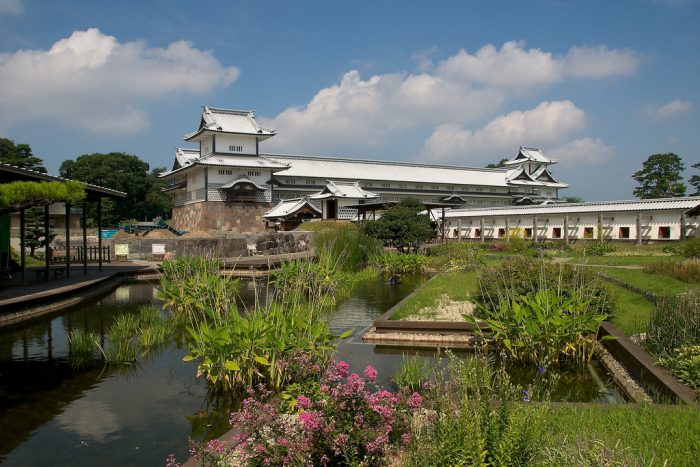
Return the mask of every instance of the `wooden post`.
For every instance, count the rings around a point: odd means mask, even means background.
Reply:
[[[564,220],[564,239],[565,243],[569,244],[569,219],[568,215],[565,215]]]
[[[641,246],[642,242],[642,226],[641,211],[637,213],[636,225],[637,235],[636,244]]]
[[[20,211],[20,260],[21,272],[22,284],[26,286],[26,255],[25,232],[25,222],[26,224],[25,215],[25,210],[23,207]]]
[[[445,209],[446,208],[442,207],[442,242],[440,243],[444,243],[445,241],[445,227],[446,229],[445,220]]]
[[[481,218],[480,221],[480,241],[483,242],[485,241],[484,228],[484,218]]]
[[[50,234],[49,229],[49,206],[47,203],[44,207],[44,228],[45,250],[45,281],[49,281],[50,264],[51,255],[49,238]]]
[[[685,212],[681,214],[680,224],[681,230],[680,235],[680,239],[685,241],[686,237],[686,217]]]
[[[98,268],[99,272],[102,272],[102,239],[101,212],[102,205],[101,204],[101,197],[98,197],[97,206],[97,221],[98,253]]]
[[[458,242],[461,242],[462,236],[461,222],[461,218],[458,218],[457,221],[457,238]]]
[[[65,203],[65,224],[66,222],[65,231],[65,238],[66,238],[65,242],[66,256],[65,255],[66,261],[66,277],[70,277],[70,264],[71,266],[70,249],[70,204]]]
[[[510,238],[510,226],[509,219],[510,218],[506,217],[505,222],[505,227],[506,233],[505,237],[507,242],[509,242]]]
[[[532,241],[536,243],[537,243],[538,234],[537,229],[538,231],[537,217],[535,216],[533,216]]]
[[[87,203],[83,201],[82,210],[83,236],[83,265],[84,273],[86,276],[88,272],[87,267]]]

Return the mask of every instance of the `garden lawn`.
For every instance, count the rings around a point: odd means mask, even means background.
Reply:
[[[655,274],[648,273],[642,270],[636,269],[610,268],[596,268],[599,272],[618,279],[652,293],[660,295],[672,296],[686,291],[691,288],[700,288],[700,286],[690,284],[671,277]]]
[[[621,445],[634,450],[638,458],[643,456],[647,464],[655,456],[655,465],[663,465],[663,460],[668,460],[668,465],[675,466],[696,465],[700,456],[700,409],[686,406],[670,406],[608,405],[583,404],[579,405],[560,405],[553,407],[547,422],[549,428],[545,444],[552,447],[559,445],[565,436],[574,444],[578,438],[590,441],[597,439],[605,440],[609,446],[614,446],[617,439],[621,440]]]
[[[650,255],[648,256],[599,256],[575,257],[571,262],[571,264],[578,263],[593,265],[627,266],[631,266],[636,265],[641,266],[652,263],[664,261],[680,261],[683,259],[679,256],[672,256]]]
[[[445,274],[439,274],[421,286],[414,295],[403,302],[400,307],[389,319],[400,320],[407,316],[417,314],[423,308],[436,306],[443,295],[447,295],[451,301],[466,301],[471,300],[477,288],[477,276],[475,271]]]
[[[617,309],[614,315],[609,320],[627,336],[629,336],[644,331],[654,308],[654,304],[641,295],[614,284],[608,284],[615,294],[617,298]]]

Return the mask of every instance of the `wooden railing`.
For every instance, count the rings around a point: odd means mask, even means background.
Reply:
[[[66,263],[66,248],[51,248],[51,263],[58,264]],[[75,247],[71,247],[70,252],[70,259],[71,263],[84,263],[84,256],[85,252],[83,246],[77,246]],[[87,262],[99,262],[99,246],[89,246],[87,249]],[[107,246],[102,246],[102,262],[111,262],[111,249]]]

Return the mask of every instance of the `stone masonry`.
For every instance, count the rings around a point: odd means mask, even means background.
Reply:
[[[217,230],[225,232],[244,233],[258,233],[266,231],[265,221],[263,215],[273,206],[269,203],[241,204],[222,202],[208,202],[202,201],[173,207],[173,219],[176,230],[199,231]]]

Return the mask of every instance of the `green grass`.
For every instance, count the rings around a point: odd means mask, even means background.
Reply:
[[[644,330],[654,308],[654,304],[641,295],[614,284],[608,284],[615,294],[617,298],[617,310],[610,321],[624,333],[628,336],[641,332]]]
[[[694,286],[674,278],[656,274],[652,274],[636,269],[602,268],[597,269],[607,275],[621,280],[627,283],[658,295],[663,295],[670,296],[684,292],[690,288],[699,288],[699,286]]]
[[[582,257],[578,256],[573,258],[571,262],[581,263],[591,265],[629,266],[641,266],[652,263],[663,261],[680,261],[682,258],[678,256],[653,256],[592,256]]]
[[[578,439],[602,439],[613,445],[619,439],[624,447],[629,448],[649,461],[654,455],[656,460],[655,465],[662,465],[664,460],[668,460],[671,466],[695,465],[700,455],[700,409],[686,406],[671,406],[601,405],[588,404],[584,405],[560,406],[554,407],[548,420],[549,430],[546,445],[555,446],[561,443],[565,436],[573,443]]]
[[[446,274],[440,274],[422,285],[414,296],[404,302],[400,308],[390,318],[396,320],[402,319],[409,315],[416,314],[423,308],[435,306],[443,295],[447,295],[451,300],[458,301],[465,301],[471,299],[476,290],[477,286],[476,271],[464,272]]]

